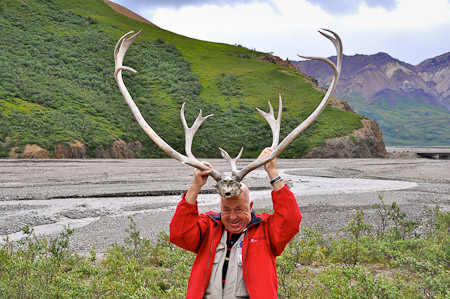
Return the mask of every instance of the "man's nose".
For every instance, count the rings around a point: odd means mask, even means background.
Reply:
[[[237,214],[233,211],[231,211],[230,214],[230,218],[232,219],[236,219],[237,218]]]

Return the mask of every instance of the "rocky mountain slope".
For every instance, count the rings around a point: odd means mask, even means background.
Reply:
[[[393,145],[450,145],[450,53],[426,60],[416,66],[411,65],[394,58],[385,53],[379,53],[374,55],[366,55],[344,56],[342,75],[335,95],[340,98],[349,102],[350,106],[357,112],[375,119],[380,124],[386,143]],[[317,79],[319,86],[324,87],[331,83],[332,74],[323,62],[309,61],[298,61],[293,63],[298,66],[301,71]],[[331,61],[336,59],[332,56]]]
[[[421,79],[429,84],[430,88],[437,94],[439,104],[440,104],[450,111],[450,52],[424,61],[415,67],[416,72]]]

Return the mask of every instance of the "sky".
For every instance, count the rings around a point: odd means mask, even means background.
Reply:
[[[336,54],[333,44],[317,32],[321,28],[329,29],[337,33],[342,38],[345,55],[364,54],[368,55],[384,52],[397,59],[415,65],[429,58],[450,52],[450,0],[234,0],[112,0],[147,19],[162,28],[178,34],[202,40],[242,46],[264,52],[272,53],[284,59],[302,60],[296,55],[329,57]]]

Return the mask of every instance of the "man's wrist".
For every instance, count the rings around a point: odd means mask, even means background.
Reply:
[[[278,182],[283,180],[282,179],[281,176],[277,175],[279,176],[277,176],[270,181],[270,183],[272,186]]]
[[[272,185],[273,191],[277,191],[282,189],[283,187],[284,189],[285,184],[283,180],[281,180]]]
[[[192,183],[189,188],[190,189],[198,191],[202,189],[201,188],[204,186],[201,184]]]
[[[268,175],[270,180],[272,180],[278,176],[279,176],[278,171],[276,170],[272,171],[267,171]]]
[[[187,202],[191,204],[195,204],[197,200],[197,197],[203,185],[199,185],[194,183],[192,183],[187,192],[185,197],[186,201]]]

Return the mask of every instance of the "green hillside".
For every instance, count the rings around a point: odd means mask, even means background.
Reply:
[[[393,96],[382,94],[369,103],[364,104],[364,100],[361,95],[354,93],[342,95],[342,99],[347,100],[351,107],[356,111],[372,119],[376,120],[382,130],[385,143],[394,146],[441,146],[450,144],[450,121],[447,111],[439,107],[433,106],[428,104],[420,98],[408,96],[398,96],[393,100]]]
[[[219,157],[218,147],[223,147],[232,155],[237,154],[241,146],[245,146],[244,157],[255,157],[261,149],[271,144],[271,129],[254,108],[268,109],[267,101],[271,101],[277,109],[278,94],[283,94],[284,108],[281,137],[285,136],[314,110],[324,95],[315,89],[293,70],[258,60],[262,54],[242,47],[201,41],[177,35],[154,26],[139,22],[117,13],[101,0],[1,0],[0,8],[0,120],[0,157],[7,157],[11,148],[17,146],[20,152],[26,144],[36,144],[54,154],[54,145],[72,140],[84,140],[90,157],[95,157],[95,148],[111,145],[114,140],[142,141],[144,149],[141,157],[166,157],[142,131],[134,119],[119,91],[113,77],[114,66],[113,53],[116,41],[128,31],[143,29],[143,33],[129,49],[124,64],[137,70],[138,74],[124,73],[124,79],[130,92],[147,121],[159,135],[175,148],[183,153],[184,135],[179,115],[181,104],[186,101],[186,118],[191,124],[201,108],[205,115],[212,113],[216,115],[203,124],[194,139],[193,152],[200,157]],[[361,116],[328,106],[321,117],[285,150],[283,157],[299,157],[311,147],[322,144],[324,139],[348,134],[361,125]]]

